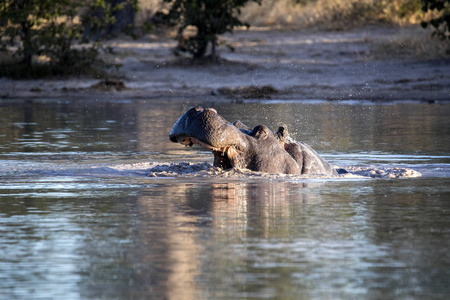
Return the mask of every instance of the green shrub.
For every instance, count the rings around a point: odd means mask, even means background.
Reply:
[[[1,50],[12,52],[18,63],[2,66],[1,76],[26,77],[37,77],[49,75],[83,73],[99,60],[99,53],[103,48],[97,39],[96,43],[91,41],[105,35],[105,29],[116,22],[115,14],[129,5],[137,6],[137,0],[80,0],[76,1],[70,0],[1,0],[0,5],[0,44]],[[36,61],[37,57],[45,57],[44,62]]]
[[[200,60],[204,59],[207,51],[208,45],[211,44],[211,60],[216,61],[216,56],[217,36],[224,33],[233,31],[234,27],[239,26],[250,26],[237,19],[241,9],[246,3],[251,1],[259,3],[262,0],[226,0],[222,1],[210,0],[165,0],[163,1],[171,4],[170,10],[166,13],[160,13],[158,14],[169,26],[178,27],[178,45],[177,50],[189,52],[195,60]],[[192,29],[190,34],[186,34],[186,29]]]
[[[434,18],[427,22],[422,22],[421,25],[425,28],[430,24],[434,29],[434,33],[439,39],[444,40],[450,40],[450,0],[422,0],[422,11],[426,12],[435,10],[441,13],[438,17]]]

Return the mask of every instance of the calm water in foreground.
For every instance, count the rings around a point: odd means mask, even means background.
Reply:
[[[1,101],[0,106],[0,299],[449,299],[450,288],[450,104],[433,104],[403,103],[391,104],[307,102],[280,103],[276,102],[213,105],[229,122],[238,119],[251,126],[263,123],[275,129],[277,125],[286,124],[295,138],[308,143],[332,163],[343,167],[352,165],[397,166],[412,168],[422,173],[424,177],[403,179],[305,179],[296,181],[283,179],[175,178],[151,178],[144,176],[144,170],[118,171],[109,166],[146,162],[212,161],[212,154],[198,148],[186,149],[167,140],[170,128],[179,116],[196,103],[141,101]]]

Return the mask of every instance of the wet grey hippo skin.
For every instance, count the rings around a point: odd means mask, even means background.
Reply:
[[[259,125],[251,129],[239,121],[231,123],[218,114],[216,110],[211,108],[194,107],[190,109],[180,117],[174,125],[169,135],[170,140],[188,146],[196,144],[211,150],[214,155],[214,166],[220,167],[224,169],[235,168],[246,168],[251,170],[270,173],[301,174],[311,174],[338,175],[337,171],[314,151],[311,147],[304,143],[298,142],[289,137],[286,127],[280,127],[277,132],[272,132],[266,125]]]

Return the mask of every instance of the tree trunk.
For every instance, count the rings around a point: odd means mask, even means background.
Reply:
[[[30,28],[33,25],[27,22],[23,22],[21,23],[23,36],[21,37],[22,41],[23,55],[22,59],[22,63],[26,65],[28,67],[30,67],[32,63],[32,57],[35,51],[33,48],[31,40]]]
[[[113,14],[116,18],[116,22],[108,27],[108,34],[111,34],[115,36],[125,29],[129,26],[133,26],[136,12],[130,3],[127,3],[124,7],[123,9],[115,11]],[[112,7],[114,7],[126,1],[123,0],[110,0],[109,2],[111,3]]]
[[[206,40],[205,34],[202,32],[198,32],[196,38],[197,47],[193,53],[194,60],[200,61],[204,59],[205,57],[206,52],[208,44],[208,43]]]
[[[213,35],[213,38],[211,42],[212,43],[211,54],[211,60],[214,64],[217,60],[216,53],[216,47],[217,39],[216,35]]]

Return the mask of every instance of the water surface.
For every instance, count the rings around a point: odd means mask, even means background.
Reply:
[[[265,124],[273,128],[285,123],[295,138],[309,144],[333,164],[342,166],[363,165],[408,167],[420,171],[423,177],[404,179],[306,179],[301,180],[241,178],[148,178],[143,170],[116,170],[114,165],[147,162],[212,161],[212,154],[200,148],[187,149],[168,140],[168,132],[178,117],[196,103],[161,101],[1,101],[0,111],[0,295],[6,299],[124,299],[389,299],[446,299],[450,294],[450,162],[450,104],[393,103],[379,106],[371,103],[291,102],[274,102],[212,105],[229,121],[239,119],[250,126]]]

